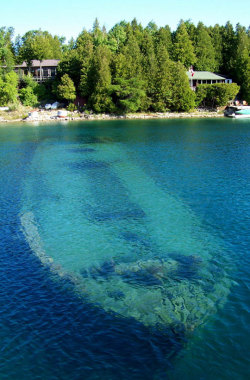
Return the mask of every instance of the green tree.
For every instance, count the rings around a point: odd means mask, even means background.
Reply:
[[[250,37],[247,33],[245,28],[238,24],[236,30],[236,52],[235,67],[235,71],[234,75],[237,82],[241,87],[241,95],[243,99],[250,103]]]
[[[133,34],[129,34],[128,38],[125,45],[121,50],[121,52],[125,57],[126,63],[126,67],[124,67],[124,73],[123,77],[128,79],[131,78],[138,77],[141,75],[142,69],[142,57],[140,47],[136,38]]]
[[[32,88],[32,87],[27,86],[29,87],[23,88],[19,91],[19,97],[23,105],[28,106],[34,107],[35,106],[38,104],[38,98],[36,94],[34,92]]]
[[[172,57],[173,49],[173,44],[171,32],[169,25],[164,27],[160,27],[155,36],[155,47],[156,49],[159,44],[162,44],[167,50],[170,58]]]
[[[171,63],[167,49],[167,47],[162,40],[157,46],[156,51],[157,69],[154,78],[154,91],[152,95],[152,104],[151,106],[154,111],[164,112],[170,109],[171,105],[172,94],[171,71]]]
[[[101,30],[99,22],[97,18],[96,18],[93,25],[92,33],[94,45],[97,47],[98,46],[107,44],[107,34],[105,29],[104,28]]]
[[[1,106],[5,106],[9,103],[14,103],[17,101],[18,89],[18,78],[17,74],[13,71],[10,71],[1,76],[0,77],[0,104]]]
[[[187,32],[188,32],[189,37],[193,44],[195,44],[196,36],[197,32],[197,28],[195,26],[191,21],[190,18],[189,20],[183,21],[186,27]]]
[[[196,103],[198,106],[201,105],[205,107],[211,107],[213,108],[222,106],[226,106],[229,101],[233,100],[238,93],[240,88],[237,84],[233,83],[232,84],[224,83],[219,83],[215,84],[202,84],[197,87],[196,96]]]
[[[214,71],[219,73],[222,68],[223,59],[222,58],[222,42],[221,27],[217,24],[213,27],[209,27],[208,30],[209,33],[211,38],[214,49],[215,58],[215,62]]]
[[[214,71],[215,67],[216,67],[215,56],[215,51],[212,42],[211,38],[206,28],[203,23],[199,22],[197,27],[195,39],[195,52],[197,60],[195,66],[196,70],[201,71]]]
[[[81,66],[80,72],[79,91],[81,95],[85,97],[90,95],[91,88],[91,84],[89,83],[89,79],[91,67],[94,51],[94,43],[92,35],[85,31],[83,31],[81,35],[78,37],[76,46],[77,52],[79,56],[80,62],[80,68]]]
[[[91,68],[89,74],[89,79],[91,86],[89,89],[90,96],[88,100],[88,106],[96,112],[111,112],[115,109],[110,95],[111,77],[110,63],[111,61],[111,53],[107,46],[103,45],[98,45],[93,56]]]
[[[222,42],[222,53],[223,63],[221,69],[222,73],[230,75],[234,70],[235,59],[236,41],[236,37],[232,24],[228,21],[225,26],[221,28]]]
[[[153,37],[152,34],[145,31],[144,36],[142,43],[141,49],[142,53],[142,77],[145,85],[144,90],[146,91],[148,99],[148,104],[152,103],[151,102],[152,97],[154,93],[155,85],[155,78],[157,70],[157,62],[155,54],[154,43]]]
[[[147,31],[145,32],[147,32],[153,36],[155,36],[157,34],[158,30],[158,28],[155,22],[151,21],[150,21],[147,26],[145,30]]]
[[[194,108],[195,104],[195,94],[191,89],[189,85],[189,81],[184,66],[179,62],[172,62],[171,67],[172,94],[171,103],[171,110],[178,111],[183,111],[187,112]]]
[[[123,47],[127,37],[126,31],[125,29],[126,23],[122,22],[118,24],[117,24],[112,28],[108,34],[108,38],[107,45],[113,53],[117,52]]]
[[[139,80],[138,78],[126,79],[120,78],[115,81],[115,84],[110,87],[112,99],[118,110],[120,110],[125,113],[131,112],[135,112],[142,109],[144,105],[146,97],[146,94],[144,90],[145,85],[143,81]]]
[[[0,66],[4,66],[5,67],[5,71],[9,71],[13,69],[14,63],[14,51],[13,47],[12,42],[11,40],[14,32],[14,28],[9,28],[4,27],[0,28]]]
[[[181,22],[178,27],[175,35],[175,39],[173,47],[173,56],[175,60],[180,62],[181,63],[187,68],[188,68],[192,65],[194,65],[196,61],[196,57],[194,52],[194,48],[190,38],[187,31],[186,26],[184,22]]]
[[[62,59],[59,63],[58,67],[57,68],[57,73],[59,78],[66,74],[71,78],[76,86],[79,85],[81,73],[81,58],[76,48],[73,49],[68,51],[64,54]]]
[[[38,103],[38,94],[40,94],[40,87],[42,86],[32,79],[32,77],[29,73],[28,75],[25,75],[20,78],[19,79],[19,97],[23,105],[28,106],[36,106]]]
[[[64,74],[61,79],[60,83],[57,88],[57,92],[59,97],[62,99],[69,101],[67,102],[72,102],[75,100],[76,96],[76,92],[74,84],[70,77],[69,78],[68,74]]]
[[[53,36],[46,31],[36,30],[26,32],[19,43],[18,53],[17,51],[19,61],[25,61],[29,67],[31,65],[31,61],[36,59],[40,61],[44,59],[61,59],[62,55],[61,41],[58,36]]]

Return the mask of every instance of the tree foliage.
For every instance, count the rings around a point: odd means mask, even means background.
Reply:
[[[195,38],[195,52],[197,61],[196,62],[195,66],[197,71],[214,71],[216,67],[215,56],[215,49],[213,45],[212,40],[209,34],[207,29],[204,25],[203,23],[199,22],[197,28]]]
[[[196,61],[196,57],[194,51],[194,47],[190,38],[188,34],[186,26],[184,22],[181,22],[178,27],[175,35],[173,57],[176,61],[178,61],[183,64],[186,68],[188,68],[192,65],[194,65]]]
[[[35,89],[28,78],[20,81],[19,85],[20,99],[24,102],[30,102],[30,98],[37,96],[39,100],[62,98],[71,103],[78,94],[86,103],[86,107],[97,112],[109,112],[160,111],[164,112],[168,110],[187,111],[193,108],[195,95],[190,89],[186,73],[192,64],[194,71],[212,71],[228,76],[241,87],[240,96],[250,103],[250,72],[249,51],[250,31],[238,24],[235,29],[229,21],[223,26],[217,24],[209,27],[200,22],[196,25],[189,20],[181,20],[176,30],[172,32],[169,26],[158,27],[152,20],[145,28],[135,19],[130,22],[121,21],[108,31],[96,19],[91,31],[83,30],[77,38],[66,43],[64,37],[53,36],[46,31],[36,30],[29,31],[22,36],[18,36],[13,44],[13,28],[0,28],[0,78],[3,98],[5,103],[11,96],[3,95],[6,90],[6,82],[5,75],[11,71],[15,61],[19,62],[26,61],[29,66],[32,60],[55,59],[60,59],[55,81],[37,85]],[[212,86],[210,92],[201,87],[197,92],[197,103],[209,103],[208,96],[212,99],[210,104],[220,104],[224,102],[222,88]]]
[[[18,77],[16,73],[12,71],[8,72],[1,77],[0,78],[0,104],[1,106],[5,106],[9,103],[14,103],[17,101],[18,91]]]
[[[38,103],[38,98],[36,94],[34,92],[32,88],[33,87],[28,86],[28,87],[20,89],[19,94],[20,99],[23,105],[27,106],[31,106],[33,107],[37,105]]]
[[[45,31],[37,30],[28,31],[19,41],[17,49],[17,55],[19,62],[24,61],[26,62],[28,66],[31,66],[31,61],[35,59],[40,61],[44,59],[61,59],[62,55],[62,46],[61,48],[62,40],[57,36],[52,36],[49,32]]]
[[[196,102],[198,106],[201,105],[207,107],[211,107],[213,108],[222,106],[226,106],[228,102],[233,100],[239,91],[239,86],[234,83],[229,84],[227,83],[218,83],[216,84],[202,84],[197,87],[196,98]]]
[[[73,102],[74,101],[76,97],[76,93],[74,84],[70,77],[69,78],[68,74],[64,74],[61,79],[60,83],[57,88],[57,91],[60,98],[69,102]]]
[[[5,67],[8,71],[12,69],[14,65],[14,50],[13,45],[11,40],[13,36],[14,32],[14,29],[10,27],[10,28],[9,28],[4,27],[0,28],[0,66],[5,66]]]
[[[112,100],[118,110],[120,110],[125,113],[130,112],[135,112],[143,109],[144,103],[146,98],[146,94],[144,88],[144,82],[136,78],[126,79],[120,78],[115,81],[115,84],[110,87],[111,91]]]

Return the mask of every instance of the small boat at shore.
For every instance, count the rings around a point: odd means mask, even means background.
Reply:
[[[226,117],[237,118],[250,118],[250,106],[230,106],[225,109],[224,114]]]

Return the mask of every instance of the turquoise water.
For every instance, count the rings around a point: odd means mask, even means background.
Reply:
[[[0,159],[1,181],[2,257],[1,281],[2,327],[0,331],[3,343],[0,378],[13,379],[119,379],[215,379],[246,379],[248,371],[248,344],[247,337],[249,318],[248,281],[249,259],[247,255],[249,222],[249,120],[178,120],[93,122],[50,125],[7,126],[0,129],[1,152]]]

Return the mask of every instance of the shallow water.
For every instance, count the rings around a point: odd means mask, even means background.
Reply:
[[[216,120],[123,121],[79,123],[32,126],[6,126],[0,129],[1,208],[0,309],[1,324],[0,379],[164,379],[246,379],[248,374],[249,278],[249,233],[249,120]]]

